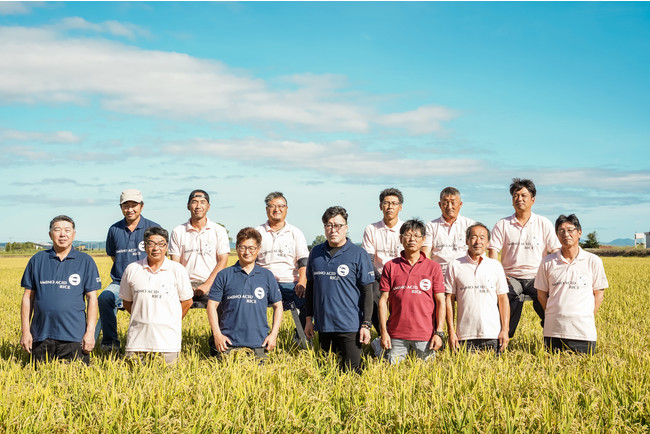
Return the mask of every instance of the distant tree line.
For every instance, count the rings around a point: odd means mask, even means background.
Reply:
[[[6,252],[17,251],[31,250],[35,250],[36,248],[35,244],[32,242],[15,242],[11,243],[11,242],[6,244],[5,249]]]

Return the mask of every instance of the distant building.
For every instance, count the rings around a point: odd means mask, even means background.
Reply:
[[[644,247],[644,248],[648,248],[649,245],[650,247],[650,232],[646,232],[644,233],[635,233],[635,239],[634,243],[635,247],[639,246],[640,245]]]

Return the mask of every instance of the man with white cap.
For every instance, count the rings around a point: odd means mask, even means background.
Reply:
[[[111,257],[113,264],[111,271],[111,284],[106,287],[98,297],[98,302],[101,325],[103,335],[101,343],[102,349],[106,351],[119,350],[120,344],[117,333],[117,308],[121,307],[122,303],[119,297],[119,291],[122,275],[129,264],[147,257],[144,244],[144,231],[150,227],[159,227],[160,225],[141,216],[142,209],[144,204],[142,193],[135,189],[127,189],[122,192],[120,198],[120,208],[125,218],[117,222],[110,227],[107,235],[106,246],[107,255]]]

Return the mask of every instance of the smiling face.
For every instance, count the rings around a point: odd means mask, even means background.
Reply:
[[[535,201],[535,199],[527,188],[522,188],[516,191],[512,196],[512,203],[515,210],[523,212],[530,211]]]
[[[266,206],[266,210],[267,216],[269,221],[273,223],[281,223],[285,221],[288,209],[285,199],[281,197],[278,197],[271,200]]]
[[[557,231],[557,236],[560,242],[564,248],[571,248],[579,245],[579,241],[582,233],[581,229],[577,229],[573,223],[567,222],[563,222],[559,227]]]
[[[123,214],[128,224],[132,223],[138,220],[141,214],[142,209],[144,204],[133,201],[126,201],[120,205]]]
[[[397,218],[399,213],[402,209],[402,205],[398,197],[393,195],[385,197],[379,206],[383,214],[385,221],[389,221],[393,220]]]
[[[474,226],[470,231],[469,237],[466,241],[468,248],[468,253],[471,258],[475,260],[479,257],[483,255],[489,243],[489,236],[488,231],[484,228],[480,226]]]
[[[259,247],[259,245],[255,239],[250,238],[240,242],[236,247],[237,252],[240,266],[244,267],[244,266],[252,264],[257,258]]]
[[[346,242],[347,226],[346,220],[340,215],[336,215],[327,221],[324,226],[326,239],[331,247],[339,247],[343,246]]]
[[[147,255],[148,259],[150,263],[154,263],[163,261],[166,255],[167,251],[167,243],[165,240],[165,238],[159,235],[150,235],[145,242],[145,251]]]
[[[66,221],[59,221],[54,223],[49,233],[50,238],[53,243],[54,250],[58,252],[64,251],[69,248],[70,248],[75,238],[76,232],[71,222]]]
[[[210,205],[205,197],[197,194],[194,198],[192,198],[187,207],[191,214],[192,220],[200,220],[206,217],[207,213],[210,209]]]

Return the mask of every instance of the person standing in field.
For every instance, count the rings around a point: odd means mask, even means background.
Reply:
[[[236,240],[236,249],[238,256],[238,262],[219,273],[210,290],[207,313],[213,336],[210,343],[211,355],[221,356],[237,349],[246,348],[251,349],[257,358],[265,360],[267,352],[275,349],[283,314],[280,288],[273,273],[257,265],[255,261],[262,242],[262,236],[256,229],[248,227],[239,231]],[[273,324],[270,334],[267,317],[267,309],[270,305],[273,309]]]
[[[279,285],[282,297],[284,311],[291,310],[292,306],[298,310],[298,321],[294,320],[296,328],[296,338],[301,341],[301,345],[305,348],[307,344],[303,335],[306,319],[304,307],[305,303],[306,269],[309,252],[304,234],[301,230],[287,222],[288,203],[283,193],[275,191],[268,194],[265,199],[267,221],[255,229],[261,234],[261,242],[259,251],[257,255],[257,265],[272,272]]]
[[[91,257],[85,253],[75,250],[72,245],[76,234],[74,221],[68,216],[60,215],[51,220],[49,227],[49,236],[53,243],[52,248],[37,253],[30,258],[21,280],[21,285],[24,289],[21,307],[21,319],[22,333],[20,341],[21,347],[32,356],[34,363],[53,359],[80,360],[89,365],[89,354],[95,346],[95,327],[98,312],[96,291],[102,288],[97,266]]]
[[[608,285],[602,261],[599,257],[582,249],[579,244],[582,231],[580,223],[574,213],[568,216],[560,215],[555,223],[556,232],[561,244],[560,250],[544,258],[538,270],[534,283],[540,303],[546,315],[543,331],[545,348],[553,352],[567,350],[583,353],[595,353],[597,336],[595,324],[595,315],[604,299],[604,291]]]
[[[102,337],[101,346],[104,351],[119,351],[121,345],[117,333],[117,310],[122,304],[119,296],[120,282],[125,269],[131,263],[146,258],[143,236],[146,229],[160,225],[140,215],[144,205],[142,193],[134,188],[122,191],[120,198],[120,207],[124,217],[109,228],[106,241],[106,252],[113,262],[110,274],[112,281],[101,293],[98,298],[99,313],[103,335]]]
[[[378,334],[382,334],[379,319],[379,301],[380,297],[379,282],[385,264],[399,256],[403,248],[400,238],[400,229],[403,223],[399,216],[404,200],[401,191],[395,188],[386,188],[379,194],[379,207],[383,214],[383,219],[378,222],[369,225],[365,228],[362,240],[362,246],[370,256],[374,268],[375,280],[373,287],[373,308],[372,321]],[[379,357],[382,353],[380,336],[371,343],[375,356]]]
[[[509,337],[513,337],[521,317],[525,296],[529,296],[532,300],[534,309],[541,320],[542,327],[544,323],[544,311],[537,297],[537,292],[533,286],[535,275],[544,255],[555,252],[560,246],[552,224],[548,219],[532,212],[532,207],[535,202],[536,188],[533,180],[514,178],[509,188],[515,213],[498,221],[492,231],[488,254],[491,259],[497,259],[501,250],[501,262],[508,280],[510,312]]]
[[[448,263],[459,257],[461,257],[467,252],[467,246],[465,238],[467,228],[476,222],[459,214],[463,203],[461,199],[461,194],[459,190],[453,187],[446,187],[440,193],[438,205],[441,211],[441,216],[427,223],[426,228],[426,237],[424,241],[422,249],[428,259],[429,257],[441,265],[444,276]]]
[[[181,350],[182,332],[182,320],[192,305],[193,293],[188,273],[182,265],[166,258],[169,235],[165,229],[158,227],[149,227],[144,232],[145,258],[129,264],[123,274],[120,284],[119,296],[122,300],[125,308],[131,315],[128,329],[125,355],[128,357],[137,356],[143,353],[161,353],[168,365],[174,364]]]
[[[411,349],[422,360],[431,359],[444,344],[445,299],[442,270],[439,264],[427,258],[421,250],[426,231],[424,223],[418,219],[407,220],[401,227],[400,233],[403,250],[399,257],[386,263],[383,269],[380,283],[381,297],[379,301],[379,315],[381,331],[381,346],[386,352],[386,356],[390,363],[394,364],[404,359]]]
[[[468,250],[466,255],[453,261],[449,265],[445,280],[447,311],[447,322],[450,349],[457,350],[461,345],[465,345],[471,351],[490,349],[499,353],[505,350],[509,342],[509,324],[510,310],[507,279],[502,266],[497,260],[486,257],[485,252],[490,240],[490,233],[486,226],[481,223],[473,223],[466,232]],[[455,305],[457,305],[457,327],[454,327],[454,319]]]
[[[372,310],[374,273],[370,258],[366,251],[353,243],[346,237],[348,214],[344,207],[334,206],[327,209],[322,217],[325,232],[326,242],[314,247],[310,254],[307,267],[306,318],[305,334],[309,338],[314,337],[314,331],[318,331],[322,351],[338,353],[342,368],[359,372],[361,367],[362,344],[369,344]]]
[[[188,199],[187,208],[190,212],[190,219],[186,222],[173,229],[170,240],[169,249],[169,255],[173,261],[181,263],[188,271],[194,292],[193,301],[193,306],[203,308],[207,306],[208,294],[217,274],[227,266],[230,250],[229,237],[224,227],[208,218],[207,214],[210,208],[210,199],[208,194],[205,190],[196,189],[191,192]]]

